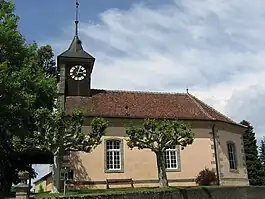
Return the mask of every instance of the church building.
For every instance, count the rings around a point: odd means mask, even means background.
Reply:
[[[188,92],[184,93],[172,93],[108,90],[91,88],[91,78],[95,61],[94,57],[85,51],[79,38],[77,28],[78,22],[76,19],[76,33],[68,50],[59,55],[57,61],[60,72],[60,81],[58,85],[58,101],[61,109],[69,113],[75,108],[82,110],[85,116],[84,131],[85,132],[90,130],[89,124],[94,117],[102,117],[109,121],[109,125],[100,145],[90,153],[78,152],[70,154],[70,166],[73,173],[73,179],[68,183],[73,186],[100,188],[116,187],[115,183],[122,183],[126,186],[142,187],[151,186],[158,186],[158,178],[155,154],[148,149],[140,150],[136,149],[130,150],[126,143],[126,127],[133,125],[140,125],[144,118],[171,119],[176,119],[190,123],[195,136],[193,144],[188,146],[183,151],[178,147],[166,150],[166,166],[169,185],[176,186],[196,186],[195,179],[201,170],[208,168],[216,172],[220,185],[229,185],[244,186],[249,184],[246,166],[243,144],[243,134],[245,130],[245,126],[235,122],[211,107],[193,95]]]

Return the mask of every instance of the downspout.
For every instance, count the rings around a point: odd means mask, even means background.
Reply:
[[[212,129],[213,140],[214,148],[215,162],[216,164],[216,168],[217,182],[218,187],[220,185],[220,181],[219,166],[218,159],[217,150],[216,139],[215,128],[215,124],[213,124]]]

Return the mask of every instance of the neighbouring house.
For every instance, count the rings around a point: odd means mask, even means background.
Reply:
[[[37,180],[33,183],[35,188],[34,187],[34,192],[38,193],[43,192],[51,192],[52,190],[53,183],[52,176],[52,172],[50,172],[45,175]],[[67,180],[73,180],[73,170],[70,169],[72,168],[65,168],[61,170],[60,178],[62,182],[62,186],[63,188],[64,179]],[[65,169],[67,170],[64,170]]]
[[[43,192],[50,192],[52,189],[52,173],[50,172],[48,173],[39,179],[37,180],[33,183],[35,187],[34,189],[36,193]]]
[[[133,179],[133,186],[158,186],[158,179],[155,155],[148,149],[141,150],[135,149],[131,150],[127,147],[126,140],[126,127],[132,124],[139,125],[144,118],[155,118],[178,119],[190,123],[195,134],[195,139],[193,144],[182,150],[177,146],[166,151],[166,163],[168,180],[170,185],[187,186],[195,185],[194,180],[200,171],[206,168],[212,169],[217,175],[221,185],[229,185],[244,186],[249,184],[245,160],[242,135],[246,127],[235,122],[206,104],[193,95],[188,92],[184,93],[165,93],[94,89],[91,88],[91,76],[94,65],[95,58],[85,51],[84,51],[76,29],[76,33],[68,50],[59,55],[57,63],[60,70],[60,81],[58,85],[58,103],[61,108],[69,113],[75,108],[81,109],[84,113],[86,118],[83,130],[88,132],[90,129],[89,124],[93,117],[103,117],[109,121],[109,126],[106,131],[106,136],[102,137],[103,142],[92,153],[77,152],[70,155],[70,165],[73,172],[73,179],[67,183],[72,186],[82,186],[100,188],[104,188],[110,182],[126,182],[131,185],[129,179]],[[111,184],[112,187],[116,186]]]

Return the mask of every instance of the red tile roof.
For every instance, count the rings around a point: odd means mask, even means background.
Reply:
[[[206,104],[194,96],[188,93],[161,93],[147,92],[125,91],[99,90],[92,89],[92,97],[68,96],[66,99],[66,109],[68,113],[72,111],[75,108],[81,109],[86,116],[116,117],[154,118],[191,119],[212,120],[218,120],[231,123],[236,123],[230,119]]]

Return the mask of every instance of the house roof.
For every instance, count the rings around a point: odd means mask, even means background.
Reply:
[[[38,182],[45,180],[52,175],[52,172],[50,172],[48,173],[34,182],[35,186]]]
[[[69,113],[75,108],[81,109],[86,116],[113,117],[122,117],[145,118],[156,118],[179,119],[188,119],[211,120],[215,120],[237,124],[237,123],[203,102],[196,97],[188,93],[166,93],[148,92],[126,91],[101,90],[97,89],[92,89],[91,93],[91,97],[69,96],[66,99],[66,111]]]

